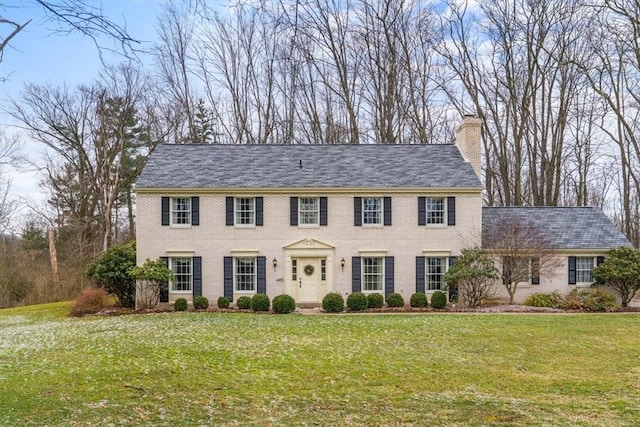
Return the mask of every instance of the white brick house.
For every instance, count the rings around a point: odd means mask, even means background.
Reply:
[[[137,215],[137,261],[140,265],[147,259],[163,258],[173,270],[175,279],[161,295],[162,302],[202,295],[213,301],[223,295],[234,301],[240,296],[266,292],[271,298],[283,292],[292,295],[298,303],[318,304],[328,292],[402,293],[406,301],[416,291],[433,292],[446,286],[441,277],[464,247],[480,246],[483,224],[480,150],[481,120],[467,116],[458,128],[456,144],[376,145],[160,145],[154,151],[136,185]]]

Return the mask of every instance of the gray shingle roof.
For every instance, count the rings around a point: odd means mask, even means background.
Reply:
[[[189,145],[159,145],[150,157],[136,184],[136,189],[171,188],[433,188],[441,187],[480,188],[481,184],[469,163],[465,162],[457,148],[452,144],[360,145],[216,145],[193,144]]]
[[[545,233],[545,237],[554,249],[605,249],[623,246],[632,246],[628,240],[600,209],[595,207],[483,207],[482,229],[483,235],[483,246],[494,239],[495,233],[500,233],[500,223],[505,220],[525,224],[531,224]]]

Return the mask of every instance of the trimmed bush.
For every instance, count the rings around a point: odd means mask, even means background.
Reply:
[[[344,311],[344,299],[340,294],[333,292],[326,294],[322,301],[322,307],[325,312],[338,313]]]
[[[530,295],[525,299],[524,304],[526,306],[540,307],[555,308],[561,308],[564,303],[563,297],[557,292],[550,293],[535,293]]]
[[[447,302],[446,295],[444,292],[440,291],[436,291],[432,294],[431,301],[431,306],[436,309],[442,309],[446,307]]]
[[[70,309],[70,315],[75,316],[82,316],[86,314],[94,314],[100,312],[105,308],[108,295],[104,289],[100,288],[87,288],[82,290],[75,300],[74,303]]]
[[[247,296],[242,296],[237,299],[236,304],[237,308],[242,310],[242,309],[246,310],[251,308],[251,297]]]
[[[413,294],[410,298],[410,306],[416,308],[423,308],[428,306],[428,302],[426,294],[422,292],[418,292]]]
[[[397,293],[392,293],[387,296],[387,306],[390,307],[404,307],[404,301],[403,296]]]
[[[272,302],[273,308],[273,312],[281,314],[287,314],[293,312],[295,309],[295,302],[294,298],[287,294],[283,294],[275,297]]]
[[[368,308],[382,308],[384,304],[384,298],[381,294],[377,293],[375,293],[367,295],[367,304]]]
[[[587,289],[575,289],[570,292],[565,299],[565,308],[572,309],[576,309],[594,312],[613,311],[617,306],[616,300],[614,295],[610,294],[599,288],[589,288]]]
[[[265,294],[257,293],[251,299],[251,310],[258,312],[264,312],[269,311],[270,305],[270,301],[269,297]]]
[[[360,311],[365,310],[368,306],[368,298],[364,293],[360,292],[352,292],[347,298],[347,307],[352,311]]]
[[[183,311],[187,310],[188,306],[188,303],[186,299],[184,298],[178,298],[174,303],[174,309],[177,311]]]
[[[196,296],[193,301],[193,303],[194,309],[199,310],[206,310],[209,306],[209,302],[207,298],[203,296]]]
[[[217,301],[217,305],[219,309],[226,309],[229,307],[230,303],[229,299],[223,296],[220,296]]]

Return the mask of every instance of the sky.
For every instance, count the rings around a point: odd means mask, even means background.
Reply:
[[[9,136],[18,132],[15,121],[4,112],[10,98],[17,98],[26,83],[46,85],[74,87],[80,84],[91,84],[98,76],[99,71],[103,67],[98,50],[91,39],[75,33],[63,35],[54,34],[55,24],[47,21],[44,10],[32,0],[3,0],[0,4],[0,16],[21,23],[32,20],[25,28],[12,39],[11,46],[5,48],[3,60],[0,64],[0,77],[6,80],[0,83],[0,125]],[[99,1],[87,0],[91,4],[102,8],[104,15],[114,22],[126,28],[131,36],[144,42],[139,46],[143,48],[150,48],[154,39],[157,15],[161,9],[162,0],[105,0]],[[45,198],[38,185],[39,179],[36,170],[16,170],[9,167],[8,174],[12,179],[12,193],[15,198],[26,198],[37,201]],[[44,150],[42,145],[29,140],[28,135],[21,135],[24,142],[24,153],[29,160],[37,162],[42,159]],[[121,63],[125,58],[106,52],[102,54],[105,63]],[[8,34],[8,27],[0,26],[0,30],[3,38]],[[110,47],[109,40],[103,39],[99,43]],[[139,58],[145,61],[144,55]]]

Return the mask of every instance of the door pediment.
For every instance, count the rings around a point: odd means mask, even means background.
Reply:
[[[300,250],[309,249],[325,249],[330,250],[335,248],[334,246],[324,242],[311,238],[305,238],[288,244],[283,247],[286,250],[291,250],[302,249]]]

